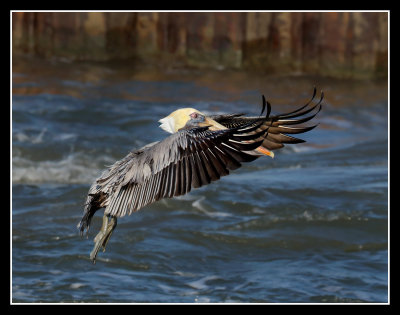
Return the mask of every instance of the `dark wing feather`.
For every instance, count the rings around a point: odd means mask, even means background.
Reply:
[[[315,117],[322,108],[321,104],[324,97],[323,91],[321,94],[321,98],[315,105],[311,105],[316,95],[316,89],[314,89],[313,95],[310,101],[294,111],[282,114],[274,115],[269,115],[271,110],[270,105],[263,96],[262,113],[263,113],[267,104],[267,118],[261,125],[254,133],[263,130],[268,130],[265,134],[262,146],[270,150],[273,150],[281,148],[286,144],[292,144],[305,142],[304,140],[287,135],[290,134],[300,134],[311,130],[318,125],[308,126],[299,126],[293,127],[290,125],[299,125],[308,121]],[[252,122],[255,123],[261,118],[257,117],[243,117],[243,114],[233,114],[228,115],[220,115],[212,116],[213,119],[227,128],[237,128]]]
[[[187,130],[183,129],[159,142],[138,151],[129,153],[126,157],[113,165],[98,178],[89,191],[90,200],[98,200],[98,196],[103,196],[101,202],[96,205],[98,209],[105,206],[105,213],[120,217],[138,210],[151,203],[164,198],[170,198],[188,193],[191,189],[206,185],[228,174],[230,170],[237,169],[244,162],[249,162],[259,157],[243,152],[252,150],[262,144],[262,137],[268,130],[256,133],[252,137],[247,134],[249,130],[254,130],[262,126],[263,121],[259,121],[257,124],[249,123],[237,128],[215,131],[210,131],[207,127]],[[240,136],[246,134],[245,140],[241,141]]]

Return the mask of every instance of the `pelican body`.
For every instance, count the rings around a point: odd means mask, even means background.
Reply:
[[[193,189],[209,184],[241,166],[243,162],[251,162],[263,155],[274,157],[273,150],[281,148],[286,144],[300,143],[305,141],[288,135],[306,132],[317,126],[291,126],[302,124],[312,119],[321,110],[322,94],[318,103],[311,105],[317,92],[315,88],[312,98],[308,103],[294,111],[285,114],[271,115],[271,106],[262,95],[262,110],[260,116],[246,117],[242,114],[207,115],[193,108],[178,109],[166,117],[159,120],[161,128],[171,134],[162,141],[151,143],[140,149],[133,151],[103,172],[90,187],[84,209],[83,217],[78,225],[81,235],[89,230],[91,219],[97,210],[104,208],[103,225],[94,240],[95,244],[90,256],[94,264],[100,248],[104,251],[113,231],[117,225],[117,218],[125,216],[161,199],[187,194]]]

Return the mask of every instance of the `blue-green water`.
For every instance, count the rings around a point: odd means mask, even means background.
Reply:
[[[12,124],[12,202],[11,247],[12,261],[11,294],[12,302],[195,303],[261,303],[388,302],[388,112],[387,89],[384,84],[333,80],[314,77],[265,77],[223,72],[209,73],[171,71],[163,75],[113,67],[83,64],[45,63],[34,60],[13,67]],[[95,266],[89,259],[94,237],[101,225],[102,212],[96,213],[88,239],[80,237],[76,226],[82,216],[85,197],[92,181],[109,165],[123,157],[131,150],[165,137],[157,121],[179,107],[193,107],[207,113],[244,112],[258,115],[262,93],[272,102],[272,113],[285,112],[305,103],[310,96],[314,85],[325,91],[324,107],[315,120],[320,126],[303,136],[307,143],[288,146],[275,152],[275,159],[261,158],[235,171],[229,176],[184,196],[155,203],[130,216],[121,218],[105,252],[100,252]]]

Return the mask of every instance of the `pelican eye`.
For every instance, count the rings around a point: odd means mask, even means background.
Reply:
[[[194,112],[189,115],[192,119],[197,119],[198,117],[198,113]]]

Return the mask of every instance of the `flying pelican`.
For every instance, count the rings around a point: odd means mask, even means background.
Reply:
[[[132,151],[126,156],[109,167],[90,187],[84,209],[84,214],[78,226],[81,235],[89,230],[91,219],[97,210],[105,208],[102,227],[94,239],[95,246],[90,254],[90,258],[94,264],[100,248],[104,251],[112,233],[117,225],[117,218],[136,211],[158,200],[186,194],[193,188],[197,188],[212,182],[240,167],[242,162],[250,162],[264,155],[274,157],[273,150],[281,148],[286,144],[302,143],[306,141],[287,135],[301,133],[309,131],[317,126],[290,126],[304,123],[312,119],[321,109],[324,95],[321,91],[321,98],[316,104],[312,105],[317,90],[314,88],[313,96],[307,104],[291,112],[271,116],[271,106],[262,95],[262,110],[260,116],[246,117],[242,114],[206,115],[193,108],[178,109],[165,118],[159,120],[161,128],[171,134],[162,141],[151,143],[136,151]]]

